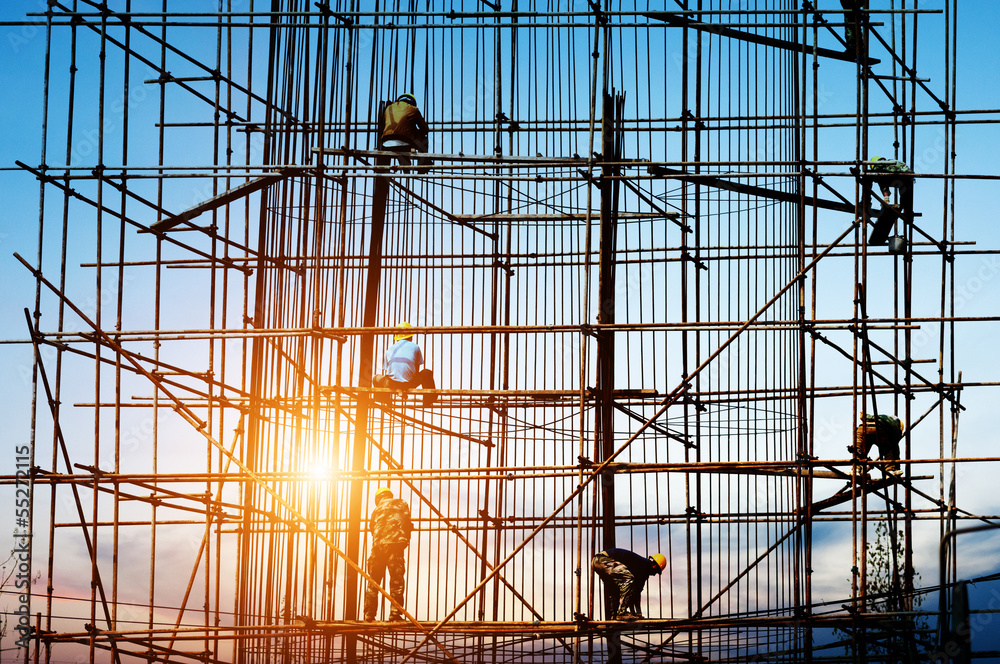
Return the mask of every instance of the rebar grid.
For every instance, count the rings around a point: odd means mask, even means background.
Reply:
[[[867,52],[844,50],[850,10],[782,0],[680,2],[671,10],[606,2],[568,11],[558,3],[384,3],[223,0],[217,12],[78,0],[52,3],[44,15],[48,60],[41,160],[16,164],[39,181],[38,255],[17,255],[37,286],[26,335],[33,348],[33,553],[47,587],[33,596],[35,661],[395,661],[784,661],[843,660],[882,631],[899,631],[906,656],[933,652],[933,638],[910,621],[929,589],[915,580],[913,541],[941,538],[963,520],[994,521],[958,506],[955,468],[993,463],[998,457],[961,454],[957,446],[962,391],[996,384],[964,381],[955,360],[956,324],[994,321],[956,310],[956,262],[981,253],[955,228],[955,183],[996,174],[958,172],[954,159],[957,126],[996,123],[998,110],[955,108],[957,0],[931,9],[875,0],[860,27]],[[405,623],[359,623],[374,492],[384,484],[409,503],[416,526],[408,552]],[[917,165],[940,130],[942,158],[917,169],[918,217],[895,225],[908,249],[897,257],[865,242],[882,204],[861,175],[868,156],[881,153]],[[615,546],[666,554],[670,567],[647,584],[640,623],[610,622],[590,557]],[[433,165],[400,170],[376,142],[381,104],[412,90],[430,124]],[[402,321],[410,321],[437,380],[436,403],[370,385]],[[845,452],[859,412],[896,413],[907,425],[900,481]],[[866,550],[880,521],[905,552],[888,593],[872,597]],[[918,23],[943,45],[941,80],[918,78]],[[837,566],[839,601],[814,595],[814,570]],[[849,540],[835,555],[814,544]]]

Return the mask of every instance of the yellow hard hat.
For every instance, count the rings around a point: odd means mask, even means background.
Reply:
[[[376,505],[384,498],[392,498],[393,494],[391,490],[387,487],[380,487],[376,492],[375,497],[375,501]]]
[[[661,573],[665,568],[667,563],[666,558],[662,553],[656,553],[649,558],[658,566],[659,570],[657,574]]]
[[[405,339],[409,339],[413,337],[413,333],[405,332],[399,332],[394,336],[394,340],[397,341]],[[398,326],[401,328],[410,328],[413,326],[408,322],[403,322]]]

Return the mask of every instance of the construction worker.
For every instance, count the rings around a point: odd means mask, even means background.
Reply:
[[[863,36],[862,28],[863,13],[861,0],[841,0],[841,4],[844,11],[846,53],[854,57],[857,62],[858,50],[858,36]],[[859,42],[863,45],[864,41]]]
[[[424,153],[428,152],[428,137],[429,129],[418,107],[415,96],[410,92],[399,95],[396,101],[385,108],[383,119],[384,120],[380,143],[381,150],[395,152],[400,165],[409,166],[411,162],[409,155],[414,151]],[[423,164],[431,162],[423,159],[418,162]]]
[[[394,343],[385,356],[382,373],[377,374],[373,379],[373,386],[402,389],[412,389],[419,386],[433,390],[435,386],[433,371],[426,369],[420,370],[420,366],[425,362],[419,345],[412,341],[413,333],[405,330],[394,335]],[[432,405],[436,399],[436,395],[427,393],[424,397],[424,405]],[[402,322],[399,327],[404,328],[412,328],[410,322]],[[383,402],[388,401],[388,395],[384,396]]]
[[[373,536],[373,543],[367,563],[367,569],[369,576],[381,585],[387,569],[390,580],[388,588],[390,597],[401,606],[405,598],[405,567],[404,552],[409,542],[412,526],[408,505],[403,500],[394,498],[390,488],[382,487],[377,490],[375,496],[375,508],[370,516],[369,528]],[[379,594],[374,584],[369,582],[366,590],[364,602],[364,622],[373,622],[377,611]],[[394,605],[388,616],[388,621],[399,621],[404,618]]]
[[[900,456],[899,442],[903,436],[904,426],[898,418],[883,414],[878,416],[861,414],[861,422],[858,426],[855,433],[855,444],[847,450],[861,459],[866,459],[872,446],[877,445],[879,452],[879,458],[888,462],[885,467],[887,473],[898,476],[902,474],[899,464],[894,462],[899,460]]]
[[[660,575],[666,566],[666,557],[659,553],[646,557],[626,549],[615,548],[597,553],[592,560],[592,568],[602,580],[606,591],[609,595],[609,606],[612,620],[634,620],[642,618],[639,604],[641,593],[648,578],[653,575]]]
[[[912,220],[913,212],[913,171],[902,161],[876,156],[867,161],[867,173],[872,183],[879,186],[885,203],[877,219],[868,242],[871,246],[885,244],[896,218],[901,216],[906,220]],[[899,197],[899,206],[889,205],[893,187],[897,190]]]
[[[895,187],[900,193],[902,199],[903,189],[912,188],[913,178],[913,171],[902,161],[895,159],[889,159],[879,156],[874,156],[868,161],[867,166],[868,173],[872,175],[872,180],[880,186],[885,202],[890,202],[891,189]]]

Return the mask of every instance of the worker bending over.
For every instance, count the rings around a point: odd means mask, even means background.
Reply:
[[[609,607],[612,620],[630,620],[641,619],[640,596],[649,576],[661,574],[666,565],[666,557],[659,553],[646,557],[626,549],[615,548],[597,553],[592,560],[592,568],[602,580],[609,597]]]
[[[872,445],[878,446],[879,458],[888,462],[885,467],[887,473],[898,476],[902,474],[898,461],[900,457],[900,451],[899,442],[903,436],[904,426],[898,418],[888,415],[867,415],[861,413],[861,422],[858,426],[855,433],[855,444],[848,447],[848,451],[855,455],[860,459],[866,459]]]
[[[874,185],[878,185],[881,191],[884,203],[868,241],[869,245],[880,245],[885,244],[896,218],[901,217],[905,221],[913,221],[913,195],[914,175],[912,170],[902,161],[875,156],[866,163],[868,176]],[[890,205],[893,188],[897,192],[899,201],[898,205]]]

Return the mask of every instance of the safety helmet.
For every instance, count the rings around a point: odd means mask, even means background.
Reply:
[[[662,553],[656,553],[648,558],[657,565],[658,569],[657,574],[660,574],[665,568],[667,563],[666,558]]]
[[[384,498],[392,498],[393,494],[391,490],[387,487],[380,487],[376,492],[375,497],[375,501],[376,505]]]
[[[400,332],[394,335],[394,340],[396,341],[413,338],[413,333],[407,332]],[[413,326],[408,322],[403,322],[398,326],[401,328],[410,328]]]
[[[396,100],[397,102],[404,101],[414,106],[417,106],[417,101],[415,96],[411,93],[403,93],[398,96]]]

